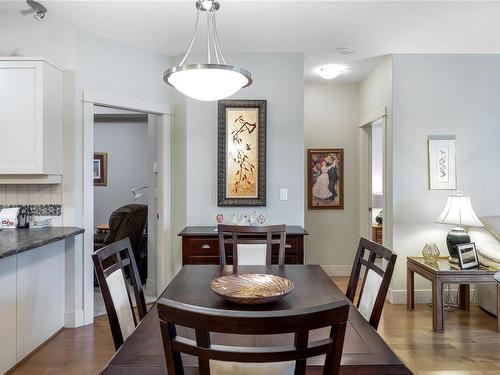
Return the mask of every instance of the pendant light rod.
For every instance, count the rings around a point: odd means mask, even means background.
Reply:
[[[220,59],[216,43],[217,37],[215,33],[213,25],[213,20],[214,22],[215,18],[211,16],[212,20],[210,27],[211,41],[214,49],[215,57],[217,61],[217,64],[220,64]]]
[[[218,39],[217,27],[216,22],[215,14],[212,14],[212,16],[213,20],[212,25],[214,31],[215,39],[214,37],[215,43],[215,47],[218,51],[223,64],[226,64],[226,62],[221,50],[220,45]]]
[[[188,49],[185,54],[182,60],[178,65],[180,66],[184,65],[185,62],[189,54],[190,53],[196,39],[198,29],[199,21],[199,11],[197,11],[196,16],[196,18],[194,30],[191,41],[189,45]]]
[[[212,63],[211,62],[211,38],[212,40],[211,33],[211,29],[210,12],[207,12],[207,52],[208,64]]]
[[[207,63],[210,64],[212,63],[212,49],[218,65],[221,63],[226,64],[225,57],[224,59],[218,39],[217,27],[216,24],[215,11],[219,9],[219,6],[215,6],[210,9],[206,10],[207,14]],[[179,66],[184,65],[191,51],[196,39],[198,33],[200,13],[200,9],[198,9],[196,14],[196,18],[194,30],[188,49],[179,64]]]

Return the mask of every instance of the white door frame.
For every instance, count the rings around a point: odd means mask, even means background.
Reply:
[[[359,163],[359,178],[360,182],[359,199],[360,235],[367,238],[371,238],[371,214],[370,210],[371,204],[371,182],[370,178],[371,174],[371,130],[368,126],[377,121],[383,119],[382,128],[382,132],[383,144],[382,149],[383,157],[383,178],[384,200],[384,217],[388,206],[388,201],[392,196],[392,187],[389,182],[388,176],[387,155],[387,108],[384,108],[361,120],[359,126],[359,148],[360,152]],[[386,244],[387,238],[386,233],[388,233],[386,225],[382,227],[383,235],[383,243]]]
[[[171,247],[171,131],[171,121],[172,113],[170,105],[117,97],[99,93],[84,91],[83,97],[83,226],[85,230],[83,241],[83,298],[84,324],[92,324],[94,317],[93,294],[93,277],[94,273],[91,255],[93,251],[94,219],[94,195],[93,172],[94,136],[94,105],[100,105],[120,109],[136,111],[159,116],[158,129],[158,197],[157,207],[159,217],[157,224],[157,294],[164,290],[170,281],[172,274]]]

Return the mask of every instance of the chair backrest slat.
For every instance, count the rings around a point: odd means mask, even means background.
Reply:
[[[387,248],[365,238],[361,238],[359,243],[349,281],[346,296],[359,308],[363,315],[367,314],[366,318],[373,327],[377,329],[389,287],[397,257],[397,255]],[[369,286],[372,293],[374,284],[380,283],[375,297],[370,296],[366,298],[363,297],[366,291],[368,277],[371,281]],[[378,257],[386,261],[385,271],[375,263]],[[364,273],[359,291],[357,302],[355,302],[359,283],[361,275],[362,267],[364,267]],[[361,304],[369,300],[371,306],[364,306],[362,311]],[[368,254],[368,259],[364,259],[367,252]]]
[[[122,345],[131,327],[123,327],[127,323],[123,320],[129,317],[131,312],[133,322],[128,323],[137,326],[138,322],[146,315],[147,311],[144,295],[137,267],[132,249],[128,238],[126,238],[106,246],[98,250],[92,254],[95,272],[103,297],[114,342],[116,350]],[[130,293],[126,286],[125,275],[127,274],[126,269],[133,287],[135,300],[137,307],[139,318],[138,320],[135,314]],[[124,293],[126,294],[128,301],[124,303],[123,298]],[[130,312],[126,311],[120,311],[120,309],[130,309]],[[123,277],[123,281],[119,280]],[[120,301],[116,300],[120,297]]]
[[[226,244],[232,249],[232,255],[233,265],[239,265],[238,254],[239,245],[246,245],[250,244],[259,245],[266,245],[265,250],[265,264],[272,264],[272,244],[279,244],[279,249],[278,264],[283,265],[285,262],[286,225],[260,226],[244,226],[218,225],[219,250],[220,262],[223,266],[227,264],[226,253]]]
[[[295,375],[306,375],[306,359],[326,354],[324,374],[338,374],[339,372],[346,326],[349,310],[348,301],[342,300],[319,306],[300,310],[262,311],[248,311],[218,310],[189,305],[166,299],[159,299],[158,310],[168,372],[174,374],[181,374],[183,370],[181,353],[197,356],[201,375],[210,375],[210,361],[250,363],[295,362]],[[233,335],[274,335],[286,333],[294,333],[294,341],[285,346],[259,347],[212,345],[210,338],[211,332]],[[309,331],[330,326],[330,336],[309,343]],[[195,329],[196,341],[177,336],[175,325]]]

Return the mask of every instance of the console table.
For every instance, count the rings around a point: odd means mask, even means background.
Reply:
[[[187,226],[177,235],[182,237],[182,265],[205,264],[220,264],[219,255],[218,233],[215,226]],[[304,264],[304,236],[309,234],[302,226],[287,226],[285,250],[285,264]],[[272,253],[272,263],[278,263],[278,246],[273,244]],[[227,256],[229,263],[232,256],[232,250],[227,247],[226,251]]]
[[[495,280],[494,275],[498,270],[483,268],[479,269],[463,270],[452,268],[448,261],[448,257],[442,257],[434,264],[429,264],[425,263],[422,257],[407,257],[407,310],[414,310],[414,274],[416,273],[432,282],[433,332],[444,332],[444,314],[443,291],[443,284],[459,284],[459,309],[468,310],[470,301],[470,284],[497,284],[497,331],[500,332],[500,284]]]

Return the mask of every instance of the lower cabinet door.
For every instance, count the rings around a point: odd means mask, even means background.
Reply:
[[[16,256],[14,255],[0,260],[0,339],[0,374],[4,373],[16,364],[16,276]]]
[[[17,290],[17,361],[20,361],[53,335],[64,326],[65,246],[65,241],[60,241],[24,252],[18,255]]]

